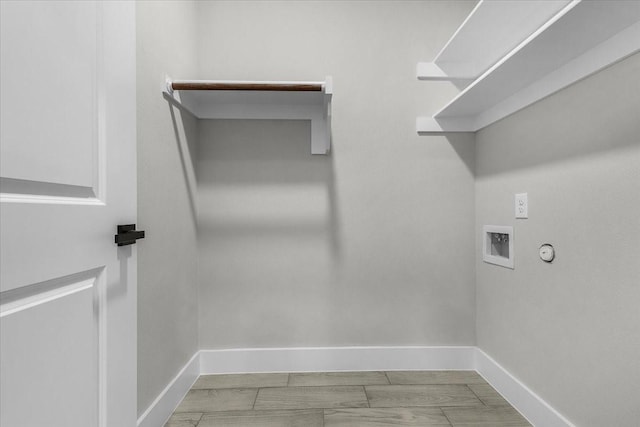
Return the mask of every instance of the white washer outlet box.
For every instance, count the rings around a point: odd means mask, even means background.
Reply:
[[[514,269],[514,239],[513,227],[507,226],[483,225],[483,260],[484,262]]]

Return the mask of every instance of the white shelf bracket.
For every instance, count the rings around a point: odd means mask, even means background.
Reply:
[[[417,64],[416,71],[417,78],[420,80],[435,81],[450,81],[461,80],[469,82],[473,81],[476,76],[470,73],[460,74],[450,74],[443,70],[439,65],[434,62],[421,62]],[[465,67],[458,67],[458,69],[463,69],[467,70],[472,67],[467,66]]]

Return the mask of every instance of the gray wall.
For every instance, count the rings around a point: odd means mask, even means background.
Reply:
[[[202,2],[198,3],[199,31],[199,79],[323,80],[326,75],[334,76],[333,123],[333,152],[329,157],[309,155],[309,123],[264,121],[204,121],[200,123],[197,167],[199,207],[200,342],[203,349],[226,348],[306,346],[475,344],[474,225],[474,147],[472,135],[426,138],[415,135],[415,116],[432,113],[457,91],[451,84],[418,82],[415,77],[416,62],[434,57],[472,8],[474,2]]]
[[[630,426],[640,418],[637,386],[640,382],[639,342],[640,256],[640,92],[636,77],[640,72],[640,59],[637,55],[479,132],[476,136],[461,134],[444,137],[417,137],[413,131],[415,116],[431,114],[457,92],[450,84],[418,82],[414,76],[416,62],[433,57],[472,8],[472,2],[138,2],[138,40],[139,224],[150,233],[139,247],[139,412],[143,412],[197,349],[298,346],[475,344],[480,347],[572,421],[581,426]],[[329,157],[309,155],[309,123],[293,121],[196,121],[171,109],[158,92],[163,73],[184,78],[314,80],[335,76],[333,152]],[[479,250],[482,224],[515,225],[515,270],[484,264]],[[530,219],[514,221],[513,194],[529,192]],[[539,244],[554,243],[559,255],[554,264],[543,264],[536,255]],[[192,175],[197,144],[197,195]],[[200,220],[196,244],[195,216]]]
[[[640,417],[640,149],[640,55],[636,55],[477,133],[476,227],[477,241],[477,332],[478,346],[578,426],[636,426]],[[482,224],[515,225],[515,270],[483,263],[480,253]],[[515,221],[514,216],[514,195],[518,192],[529,192],[529,219]],[[538,259],[538,247],[545,242],[553,243],[557,251],[557,259],[550,265]]]
[[[197,253],[195,213],[190,195],[195,192],[194,174],[191,154],[195,148],[196,120],[169,107],[160,90],[165,73],[175,77],[188,78],[196,73],[197,58],[195,45],[196,33],[194,26],[196,11],[194,2],[155,2],[145,1],[137,3],[138,200],[138,225],[148,233],[138,246],[138,414],[143,413],[170,381],[198,349],[197,330]]]

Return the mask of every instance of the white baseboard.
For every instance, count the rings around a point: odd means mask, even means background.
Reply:
[[[184,398],[197,379],[200,374],[200,360],[198,351],[194,355],[147,409],[138,419],[137,424],[138,427],[160,427],[164,426],[166,422],[179,404]]]
[[[482,376],[515,408],[534,426],[549,427],[574,427],[574,425],[546,402],[479,348],[476,347],[475,370]]]
[[[196,353],[138,420],[137,427],[162,427],[193,384],[199,375],[214,374],[279,372],[305,372],[399,370],[475,370],[481,375],[534,426],[547,427],[576,427],[547,403],[480,349],[472,346],[401,346],[397,347],[341,347],[202,350]]]
[[[431,347],[409,346],[400,347],[341,347],[295,348],[240,349],[218,350],[200,350],[201,374],[277,372],[350,371],[395,370],[453,370],[472,369],[475,347],[467,346]]]

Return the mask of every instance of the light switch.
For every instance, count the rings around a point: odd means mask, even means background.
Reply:
[[[524,219],[528,218],[528,197],[527,193],[519,193],[515,195],[515,218],[524,218]]]

